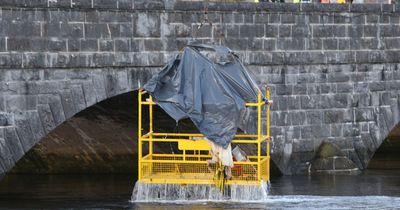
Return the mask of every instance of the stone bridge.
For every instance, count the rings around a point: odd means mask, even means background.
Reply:
[[[21,157],[53,129],[82,110],[108,98],[138,89],[158,70],[191,39],[222,44],[226,45],[238,53],[248,68],[256,77],[260,85],[271,85],[274,103],[272,115],[272,159],[284,174],[304,173],[322,141],[327,141],[338,146],[347,157],[361,169],[365,168],[376,150],[392,129],[399,123],[400,57],[400,5],[346,5],[243,3],[209,3],[208,14],[204,14],[205,3],[197,2],[185,2],[168,0],[43,0],[0,0],[0,173],[9,171]],[[204,21],[204,27],[197,28]]]

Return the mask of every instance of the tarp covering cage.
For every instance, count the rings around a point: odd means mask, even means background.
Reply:
[[[255,82],[250,76],[236,55],[228,47],[192,43],[183,49],[183,52],[170,61],[161,71],[148,81],[144,88],[148,92],[152,95],[154,101],[173,118],[177,121],[186,118],[190,118],[202,134],[212,141],[226,149],[231,141],[234,137],[240,124],[241,111],[244,111],[246,102],[257,102],[257,95],[260,91]]]

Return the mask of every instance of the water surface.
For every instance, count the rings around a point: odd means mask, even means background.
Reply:
[[[319,176],[284,176],[272,179],[270,191],[267,201],[260,203],[217,203],[205,201],[196,202],[162,203],[153,203],[149,204],[129,202],[135,181],[134,175],[15,175],[11,174],[4,177],[0,182],[0,209],[78,209],[185,209],[400,209],[400,171],[368,171],[363,174],[354,176],[339,175]]]

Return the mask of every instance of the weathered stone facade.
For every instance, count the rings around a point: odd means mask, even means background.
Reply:
[[[8,171],[34,144],[58,125],[78,112],[109,97],[137,89],[173,55],[177,53],[189,40],[193,39],[224,44],[238,53],[261,85],[267,84],[271,85],[274,102],[272,117],[272,158],[285,174],[304,173],[320,144],[324,139],[336,145],[361,169],[365,167],[375,151],[390,131],[399,121],[400,59],[400,5],[331,5],[309,4],[250,4],[209,3],[207,17],[211,23],[198,28],[205,18],[203,3],[153,0],[95,0],[91,1],[51,0],[0,0],[0,173]]]

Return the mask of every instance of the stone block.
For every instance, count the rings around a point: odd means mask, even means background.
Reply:
[[[93,84],[96,94],[97,102],[99,102],[107,98],[107,96],[105,87],[105,79],[101,72],[96,72],[93,76]]]
[[[311,37],[311,27],[306,25],[307,26],[301,26],[293,25],[292,28],[292,36],[297,38],[304,37]]]
[[[40,23],[25,21],[16,21],[14,22],[10,22],[6,25],[8,25],[8,27],[5,32],[5,35],[9,37],[40,37],[41,35],[41,28]]]
[[[297,84],[293,86],[293,94],[298,95],[303,95],[307,94],[307,84],[305,83],[300,82],[303,84]]]
[[[111,38],[111,34],[108,28],[107,24],[101,23],[85,23],[84,25],[85,37],[88,38]]]
[[[0,127],[10,126],[14,125],[14,118],[12,114],[0,112]]]
[[[362,109],[356,109],[355,112],[355,119],[357,122],[368,121],[373,121],[375,118],[375,112],[373,108],[366,108]]]
[[[341,50],[350,50],[350,39],[338,39],[338,49]]]
[[[347,124],[343,124],[343,135],[346,137],[352,137],[359,136],[360,134],[360,126],[359,128],[358,124],[350,123],[345,123]]]
[[[257,37],[263,37],[264,35],[264,29],[265,25],[263,24],[255,24],[251,25],[241,25],[240,28],[240,37],[246,37],[250,38]]]
[[[304,39],[300,38],[280,38],[282,39],[277,39],[277,49],[282,50],[295,50],[299,51],[300,50],[304,50],[305,48],[305,43]]]
[[[289,121],[291,125],[303,125],[306,121],[306,113],[303,111],[293,111],[289,112]]]
[[[290,125],[289,119],[289,115],[288,112],[284,111],[279,111],[273,112],[273,115],[271,117],[271,121],[274,120],[276,125],[279,126],[285,126]]]
[[[293,14],[288,13],[285,13],[281,14],[281,24],[294,24],[296,20],[296,16]]]
[[[348,74],[344,73],[330,73],[332,74],[328,74],[328,82],[346,82],[350,81],[350,78]]]
[[[323,46],[324,50],[337,50],[338,48],[338,40],[336,39],[324,39],[323,42]]]
[[[290,96],[292,97],[288,97],[287,103],[288,109],[292,110],[296,110],[301,108],[300,97],[298,96]]]
[[[64,23],[60,24],[60,36],[62,37],[71,39],[72,38],[74,39],[83,38],[84,33],[83,31],[84,25],[81,23]]]
[[[312,31],[313,37],[333,37],[334,33],[333,30],[333,26],[331,25],[313,25],[312,27]]]
[[[48,1],[48,7],[61,8],[70,8],[71,6],[71,1],[65,0],[59,0],[55,1]]]
[[[134,3],[133,8],[137,10],[163,10],[165,9],[164,0],[136,0],[132,2]],[[197,9],[202,7],[200,6],[202,5],[196,4],[193,2],[187,2],[190,4],[179,5],[181,4],[175,4],[174,7],[175,9],[186,8],[189,10],[191,5],[192,7]]]
[[[27,112],[26,114],[30,127],[31,132],[32,130],[33,138],[34,142],[32,142],[33,144],[32,145],[36,144],[39,140],[45,136],[45,132],[40,119],[39,115],[37,111],[33,112]]]
[[[7,42],[8,50],[11,51],[30,51],[31,46],[30,45],[30,40],[25,38],[10,38],[6,40],[8,41]]]
[[[99,8],[100,9],[117,9],[118,7],[118,1],[114,0],[110,1],[111,0],[93,0],[92,3],[93,3],[93,7],[97,9]]]
[[[114,42],[113,40],[109,40],[105,39],[107,40],[101,39],[103,40],[99,40],[99,45],[100,49],[98,50],[103,51],[107,51],[109,52],[114,51]]]
[[[276,94],[279,95],[291,95],[293,91],[293,85],[276,85]]]
[[[0,38],[0,52],[5,52],[6,50],[6,39],[4,38]]]
[[[118,9],[126,10],[130,10],[133,9],[133,4],[132,0],[118,0]]]
[[[319,99],[319,96],[313,95],[311,96],[300,96],[301,106],[302,109],[313,109],[317,108]]]
[[[265,37],[278,37],[278,26],[276,25],[266,25],[265,28]]]
[[[46,133],[48,133],[52,131],[56,126],[54,122],[52,113],[50,108],[48,105],[44,105],[40,104],[42,105],[38,105],[38,113],[44,129]]]
[[[72,8],[83,8],[81,9],[89,8],[93,8],[92,1],[82,0],[73,0],[74,5],[73,3]]]
[[[46,66],[46,57],[45,53],[24,53],[22,63],[23,61],[23,67],[26,68],[39,68],[45,66]]]
[[[361,25],[349,25],[351,26],[347,26],[348,33],[348,37],[353,38],[359,37],[357,38],[359,38],[363,36],[363,26]]]
[[[259,24],[268,24],[268,13],[255,13],[253,19],[254,17],[254,23]],[[224,23],[226,20],[227,19],[224,19]]]
[[[330,127],[330,136],[335,137],[342,137],[343,135],[343,128],[342,124],[331,124]]]
[[[5,128],[4,129],[4,133],[5,145],[7,145],[10,152],[11,157],[9,157],[13,159],[13,161],[9,161],[14,163],[18,161],[20,157],[22,157],[24,154],[24,150],[20,140],[16,132],[14,127],[7,127]]]
[[[343,122],[344,117],[344,113],[345,114],[343,110],[326,110],[323,112],[324,122],[324,123],[329,124],[335,123],[339,123]]]
[[[350,83],[338,83],[337,85],[336,92],[339,93],[352,93],[353,91],[353,85]]]
[[[383,81],[381,82],[372,82],[368,84],[368,87],[370,91],[381,91],[385,90],[385,82]]]
[[[83,90],[81,85],[73,85],[71,88],[71,93],[76,109],[77,112],[84,110],[87,107]]]
[[[160,19],[157,14],[149,13],[139,13],[137,18],[135,21],[135,28],[134,35],[138,37],[159,37],[160,35]],[[211,32],[210,30],[210,34],[211,36]]]
[[[147,51],[163,51],[164,49],[163,45],[163,41],[160,39],[147,39],[145,40],[144,41],[144,49]]]
[[[334,23],[337,24],[349,24],[351,21],[349,15],[345,14],[341,14],[343,15],[335,15],[334,18]]]
[[[290,25],[279,25],[279,37],[288,38],[292,36],[291,34],[292,28],[291,30],[292,26]]]
[[[400,29],[394,25],[380,25],[380,36],[383,37],[396,37],[397,35],[400,31]]]
[[[267,23],[272,24],[279,24],[281,21],[281,15],[278,13],[270,13],[269,16],[269,22]]]
[[[27,95],[9,95],[5,97],[6,103],[6,110],[9,112],[16,112],[28,110],[34,110],[36,109],[37,101],[37,96]]]
[[[70,118],[78,112],[77,107],[75,107],[75,103],[72,95],[71,90],[61,90],[60,93],[61,101],[66,119],[68,119]]]
[[[15,123],[16,131],[24,151],[25,154],[28,150],[29,150],[35,145],[36,141],[30,127],[29,117],[26,113],[22,112],[23,113],[16,114],[15,117]]]
[[[120,52],[116,52],[115,54],[107,53],[94,53],[92,57],[93,66],[100,67],[105,66],[103,67],[109,66],[113,66],[113,65],[117,66],[121,66],[121,64],[119,62],[122,60],[128,60],[128,62],[124,63],[124,65],[128,65],[132,63],[131,62],[130,58],[126,59],[125,57],[119,57]]]
[[[305,49],[308,50],[322,50],[322,39],[320,39],[316,38],[318,39],[305,39]]]
[[[80,40],[80,51],[90,51],[88,52],[98,51],[99,44],[97,39],[84,39]]]
[[[131,45],[130,41],[132,40],[129,39],[116,39],[114,43],[115,45],[115,52],[127,52],[131,51],[130,47]]]

